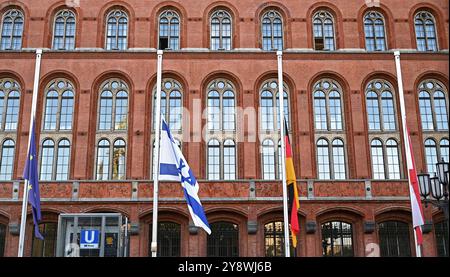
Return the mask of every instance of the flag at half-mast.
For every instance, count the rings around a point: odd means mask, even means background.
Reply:
[[[35,233],[35,237],[42,240],[44,239],[42,235],[39,230],[39,223],[41,220],[40,195],[38,179],[39,179],[37,167],[38,163],[36,147],[35,138],[35,124],[34,120],[33,120],[28,154],[23,176],[28,182],[29,190],[28,201],[31,205],[34,225]]]
[[[406,154],[407,166],[409,173],[409,187],[411,204],[413,224],[413,227],[416,233],[417,243],[418,245],[422,245],[423,240],[422,235],[422,231],[421,226],[424,225],[424,219],[423,212],[419,190],[418,179],[417,174],[412,147],[411,140],[408,127],[406,127],[408,142],[408,150]]]
[[[287,124],[286,120],[284,118],[285,138],[286,168],[286,182],[288,189],[288,207],[290,220],[290,224],[292,240],[292,244],[294,248],[297,246],[297,236],[299,232],[298,212],[299,206],[299,200],[295,172],[294,168],[292,150],[290,142]]]

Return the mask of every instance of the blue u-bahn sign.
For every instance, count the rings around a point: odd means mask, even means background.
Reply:
[[[81,231],[80,244],[80,249],[98,249],[99,247],[99,230],[83,230]]]

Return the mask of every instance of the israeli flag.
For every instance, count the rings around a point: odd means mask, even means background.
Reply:
[[[211,231],[198,195],[199,185],[192,171],[186,161],[181,151],[174,140],[171,134],[168,126],[164,119],[162,119],[162,127],[160,143],[160,169],[159,180],[168,181],[176,181],[181,183],[188,206],[189,211],[195,226],[203,228],[209,235]]]

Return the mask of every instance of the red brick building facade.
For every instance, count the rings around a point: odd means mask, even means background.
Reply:
[[[365,1],[361,0],[315,1],[212,1],[163,1],[141,0],[117,1],[1,0],[2,40],[0,55],[0,137],[3,164],[0,197],[0,251],[4,256],[15,256],[17,251],[23,187],[22,173],[26,157],[34,79],[35,49],[43,48],[36,123],[39,156],[48,157],[43,163],[50,164],[47,178],[41,181],[43,224],[56,223],[60,213],[117,212],[127,217],[135,229],[130,238],[130,256],[148,256],[149,250],[152,198],[153,93],[156,81],[156,49],[166,43],[173,49],[163,52],[163,79],[177,84],[182,106],[191,112],[191,116],[182,115],[181,128],[174,132],[182,143],[182,150],[199,182],[201,200],[210,223],[222,223],[234,248],[224,250],[227,255],[260,256],[279,254],[272,251],[280,244],[271,242],[270,235],[280,236],[269,227],[272,222],[282,221],[282,186],[272,177],[277,175],[277,151],[264,152],[263,142],[268,138],[276,145],[277,131],[263,129],[261,110],[262,99],[265,83],[277,79],[277,63],[275,49],[283,49],[284,81],[288,99],[290,134],[300,197],[300,227],[298,256],[346,255],[371,256],[377,245],[381,245],[383,255],[415,255],[405,158],[401,138],[401,125],[393,49],[400,49],[407,118],[418,172],[427,170],[434,160],[448,155],[448,123],[441,116],[448,115],[449,83],[448,60],[448,1]],[[161,182],[159,220],[177,225],[178,249],[175,253],[184,256],[206,256],[216,252],[213,240],[202,231],[189,227],[190,218],[180,184]],[[232,130],[226,130],[221,120],[218,136],[208,131],[208,113],[193,113],[208,109],[211,86],[216,82],[229,83],[235,108],[260,110],[253,123],[246,113],[237,112]],[[424,211],[427,224],[424,230],[423,256],[448,255],[443,212],[429,205]],[[393,114],[384,113],[382,121],[395,127],[378,129],[368,115],[378,100],[381,112],[389,109],[382,96],[370,101],[368,84],[379,81],[390,88]],[[29,211],[25,249],[25,255],[54,255],[51,227],[42,227],[49,235],[44,245],[32,241],[33,221]],[[100,130],[102,94],[105,89],[112,92],[115,120],[126,119],[124,128],[106,120],[109,130]],[[217,168],[210,165],[208,141],[201,139],[203,130],[207,139],[217,139],[219,156],[218,179],[209,174]],[[178,28],[165,40],[158,30],[163,27],[162,14],[168,10],[175,12],[177,20],[168,22]],[[235,141],[231,177],[223,165],[226,137]],[[99,170],[100,143],[103,138],[108,143],[109,174]],[[51,113],[49,90],[56,93],[55,120],[47,127],[46,115]],[[66,177],[60,180],[58,153],[66,153]],[[444,98],[421,99],[418,94],[425,90],[430,92],[441,91]],[[434,127],[424,127],[426,119],[420,108],[430,102],[430,120]],[[406,236],[407,245],[385,246],[390,237],[386,232],[396,239]],[[109,153],[118,153],[113,145],[119,140],[124,143],[121,159],[116,161]],[[120,82],[127,95],[122,102],[115,86]],[[394,159],[390,148],[389,139],[397,143],[398,156]],[[377,152],[384,160],[379,167],[375,166]],[[66,89],[72,92],[69,101],[61,95]],[[62,103],[74,108],[69,116]],[[428,30],[423,36],[420,30],[422,21]],[[330,225],[337,234],[328,237]],[[70,21],[59,12],[69,11]],[[369,12],[379,22],[370,23]],[[431,138],[436,145],[425,148]],[[19,93],[16,103],[11,90]],[[218,101],[223,105],[225,96],[221,94]],[[381,142],[381,149],[374,144],[374,140]],[[19,115],[14,119],[13,105]],[[107,28],[119,28],[116,34]],[[68,140],[68,148],[59,142]],[[126,107],[123,114],[118,107]]]

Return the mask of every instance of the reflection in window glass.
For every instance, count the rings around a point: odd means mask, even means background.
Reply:
[[[12,178],[14,162],[14,158],[15,146],[14,141],[10,139],[6,139],[1,146],[0,167],[0,179],[1,181],[6,180],[11,180]]]
[[[321,225],[322,234],[322,238],[323,256],[347,256],[345,257],[353,256],[352,226],[352,225],[348,223],[339,221],[330,221],[332,222],[327,222]]]

